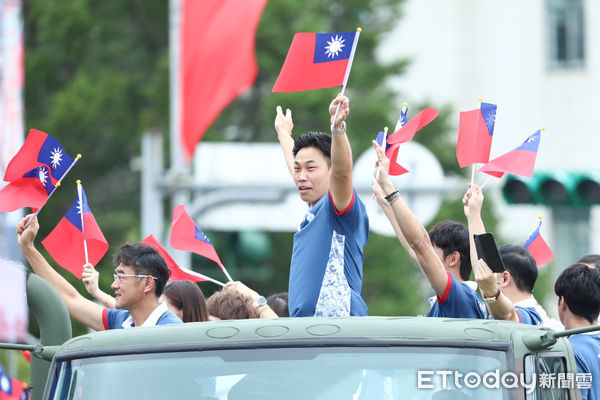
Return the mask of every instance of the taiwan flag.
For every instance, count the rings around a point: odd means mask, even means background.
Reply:
[[[542,222],[540,219],[537,229],[529,236],[528,240],[524,243],[523,247],[527,249],[535,260],[538,267],[551,261],[555,258],[551,250],[542,237],[540,231]]]
[[[541,129],[530,136],[517,148],[495,159],[490,161],[477,170],[477,172],[483,172],[499,178],[508,173],[528,177],[532,177],[537,154],[539,147],[541,135]]]
[[[169,281],[188,280],[195,282],[207,281],[207,280],[191,273],[186,272],[181,268],[177,264],[171,257],[157,239],[152,235],[148,235],[141,243],[148,245],[155,249],[164,259],[170,271]]]
[[[493,104],[482,102],[479,109],[460,113],[456,152],[458,163],[461,168],[476,163],[487,163],[489,160],[495,122],[497,106]]]
[[[312,33],[302,32],[295,35],[279,75],[271,92],[290,92],[332,87],[346,85],[359,34],[359,30],[351,32],[331,33]]]
[[[439,111],[431,108],[425,108],[398,130],[388,136],[387,142],[391,145],[396,143],[400,144],[406,142],[411,141],[416,133],[432,121],[439,115]]]
[[[170,241],[170,245],[174,248],[179,250],[192,252],[212,260],[217,263],[229,279],[229,275],[225,269],[211,242],[196,225],[185,209],[185,205],[175,206],[172,223]]]
[[[50,177],[50,172],[48,167],[44,166],[39,166],[25,173],[20,177],[12,181],[0,190],[0,212],[8,212],[17,210],[24,207],[28,207],[38,209],[44,205],[55,188]]]
[[[81,187],[81,204],[78,195],[69,210],[47,237],[41,243],[58,264],[69,271],[79,279],[82,279],[83,265],[88,261],[94,266],[101,260],[108,250],[109,246],[96,221],[89,207],[85,193]],[[86,260],[86,246],[87,248],[87,261]]]
[[[389,175],[394,176],[398,176],[403,174],[409,172],[408,170],[403,167],[397,162],[397,158],[399,150],[400,144],[396,144],[392,145],[386,143],[385,152],[386,157],[390,160],[389,171]],[[376,141],[383,149],[384,132],[379,132]]]
[[[30,397],[30,391],[29,387],[26,383],[15,378],[10,377],[4,370],[2,366],[0,366],[0,400],[28,400]]]
[[[4,180],[10,182],[20,178],[25,173],[36,167],[44,165],[49,168],[51,177],[56,181],[60,180],[72,164],[74,160],[66,152],[60,143],[51,136],[41,131],[35,129],[31,129],[23,145],[7,166]]]

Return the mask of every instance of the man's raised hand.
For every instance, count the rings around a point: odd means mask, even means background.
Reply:
[[[283,114],[281,106],[276,106],[276,117],[274,123],[275,129],[278,134],[285,134],[291,136],[293,127],[292,113],[290,109],[286,109],[286,115]]]

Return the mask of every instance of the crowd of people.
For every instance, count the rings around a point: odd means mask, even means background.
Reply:
[[[230,282],[207,299],[195,283],[187,281],[169,282],[169,270],[164,260],[152,247],[141,244],[125,244],[116,252],[113,284],[114,298],[98,289],[98,272],[90,265],[84,265],[83,281],[87,290],[98,302],[91,301],[82,295],[53,269],[35,247],[33,243],[39,227],[35,216],[27,216],[17,226],[18,241],[33,270],[56,289],[64,301],[72,317],[95,330],[230,319],[293,317],[335,317],[368,315],[367,306],[361,295],[363,276],[363,250],[370,235],[365,207],[352,184],[352,153],[346,130],[346,119],[350,113],[349,98],[339,95],[330,103],[331,133],[311,132],[292,139],[293,122],[291,111],[276,107],[275,129],[285,157],[287,167],[302,199],[309,206],[293,239],[288,291],[265,298],[240,282]],[[404,201],[389,177],[389,160],[381,146],[373,141],[377,157],[372,187],[375,198],[389,220],[401,245],[416,263],[436,294],[429,299],[431,307],[426,317],[497,319],[549,327],[556,330],[596,326],[600,312],[600,255],[586,255],[563,270],[555,284],[560,322],[550,317],[532,294],[538,273],[535,260],[523,246],[507,245],[498,249],[506,270],[495,274],[477,252],[472,235],[486,232],[481,213],[484,202],[483,190],[472,183],[462,199],[467,226],[454,221],[442,221],[428,232]],[[570,339],[580,372],[592,373],[595,380],[600,380],[600,334],[574,334]],[[600,397],[600,385],[595,385],[594,389]]]

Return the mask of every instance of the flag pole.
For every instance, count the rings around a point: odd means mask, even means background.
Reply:
[[[233,282],[233,281],[231,277],[223,264],[220,265],[227,278],[230,281],[228,282]]]
[[[85,263],[89,265],[89,258],[88,253],[87,242],[85,238],[84,217],[83,218],[84,210],[83,201],[81,180],[77,180],[76,182],[77,186],[78,198],[80,210],[83,239],[83,240],[85,259]]]
[[[207,276],[196,272],[190,269],[190,270],[183,268],[180,267],[183,271],[191,275],[192,275],[196,276],[205,280],[216,284],[221,286],[221,287],[225,286],[225,284],[215,279],[211,278]]]
[[[484,182],[479,188],[479,190],[482,190],[486,185],[492,181],[494,177],[492,176],[490,176],[487,181]]]
[[[357,32],[355,36],[352,49],[350,55],[344,78],[341,94],[341,96],[344,96],[345,91],[349,75],[352,65],[358,40],[361,32],[362,28],[358,27]],[[340,103],[338,103],[332,124],[331,125],[331,129],[333,132],[334,127],[337,117],[339,111]]]
[[[48,196],[48,200],[50,198],[55,191],[61,184],[61,182],[67,174],[73,167],[75,164],[82,156],[82,155],[78,153],[76,157],[68,168],[58,181],[53,189]],[[38,215],[43,206],[42,204],[42,207],[38,208],[27,222],[25,226],[27,228],[29,224],[32,219]],[[47,199],[45,204],[44,202],[44,206],[47,202]]]

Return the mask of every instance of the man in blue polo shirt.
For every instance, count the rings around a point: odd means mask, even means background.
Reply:
[[[596,268],[591,268],[585,264],[573,264],[564,270],[559,276],[554,287],[555,293],[558,297],[558,311],[560,319],[567,330],[593,326],[598,324],[598,316],[600,312],[600,270]],[[578,373],[585,374],[583,381],[590,384],[580,386],[583,400],[600,400],[600,333],[597,331],[586,334],[578,334],[570,336],[569,340],[572,346],[576,361]]]
[[[352,184],[352,154],[346,131],[345,120],[349,113],[349,102],[347,97],[339,95],[330,104],[332,135],[311,132],[300,136],[294,141],[291,136],[293,125],[290,109],[284,114],[278,105],[275,126],[288,168],[294,180],[301,198],[308,204],[308,209],[295,234],[290,269],[288,300],[290,317],[315,316],[334,317],[367,314],[367,306],[361,297],[362,281],[363,249],[368,239],[369,230],[366,210]]]
[[[430,317],[461,318],[486,318],[486,309],[481,299],[467,281],[470,274],[470,266],[467,241],[468,234],[462,225],[452,221],[446,221],[437,225],[428,233],[400,196],[388,176],[389,162],[382,149],[377,143],[373,142],[378,158],[376,165],[376,180],[373,184],[373,189],[380,205],[393,226],[398,238],[402,244],[416,262],[434,290],[436,295],[433,299],[431,308],[425,316]]]
[[[16,228],[18,236],[18,243],[35,273],[52,285],[64,302],[71,316],[83,324],[95,330],[128,328],[132,327],[182,323],[178,317],[168,311],[165,304],[159,303],[159,299],[169,278],[169,271],[163,258],[152,247],[141,244],[125,244],[119,250],[115,258],[115,279],[111,287],[115,290],[116,309],[107,309],[83,297],[77,290],[52,268],[33,244],[39,228],[36,216],[28,215],[20,221]],[[31,223],[27,226],[27,221],[32,218]]]

